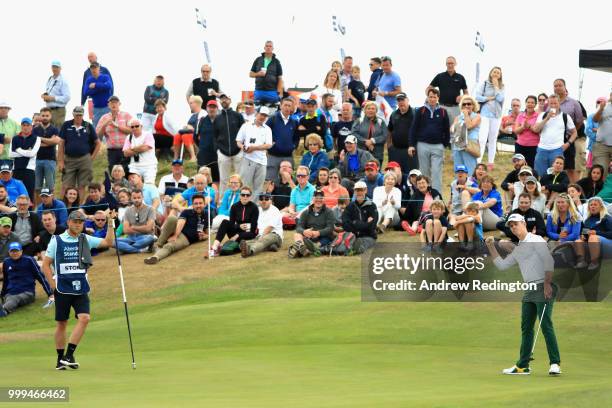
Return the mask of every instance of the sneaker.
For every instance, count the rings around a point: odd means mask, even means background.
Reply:
[[[509,375],[529,375],[531,372],[529,367],[524,368],[520,368],[515,365],[514,367],[508,368],[502,370],[502,374]]]
[[[288,249],[288,257],[291,259],[297,258],[299,255],[299,251],[297,243],[293,243],[295,244],[290,245]]]
[[[279,248],[277,244],[271,244],[268,248],[269,251],[274,252],[278,252],[279,250]]]
[[[400,225],[403,230],[407,232],[410,236],[415,236],[416,234],[416,233],[410,226],[409,222],[407,221],[402,221]]]
[[[150,265],[158,264],[159,260],[156,256],[151,256],[149,257],[144,259],[144,263]]]
[[[435,252],[437,254],[441,254],[443,253],[443,249],[441,244],[439,243],[437,243],[433,245],[433,252]]]
[[[465,251],[470,251],[474,250],[475,246],[474,248],[474,243],[472,241],[468,241],[465,246]]]
[[[312,254],[315,256],[321,256],[320,251],[318,247],[314,242],[309,239],[305,239],[303,242],[303,246],[306,250],[309,253],[307,254],[302,253],[303,256],[308,256],[308,254]]]
[[[558,375],[562,374],[562,372],[559,364],[551,364],[549,370],[549,375]]]
[[[58,360],[56,366],[56,370],[66,370],[67,367],[63,364],[62,364],[60,360]]]
[[[421,249],[425,252],[431,252],[432,250],[432,244],[430,243],[425,243],[427,244],[423,244]]]
[[[588,265],[587,270],[590,271],[594,271],[598,269],[600,264],[599,265],[599,261],[593,261]]]
[[[246,240],[241,240],[240,243],[240,249],[241,255],[244,259],[245,258],[251,255],[251,253],[250,249]]]
[[[64,356],[59,362],[64,365],[69,367],[73,369],[78,369],[79,367],[79,363],[75,361],[75,360],[74,356]]]

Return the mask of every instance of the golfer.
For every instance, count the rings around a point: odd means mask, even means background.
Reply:
[[[521,328],[522,336],[519,361],[512,367],[504,370],[501,373],[513,375],[520,374],[527,375],[531,373],[529,366],[534,342],[534,324],[539,316],[541,329],[546,342],[550,362],[549,375],[561,375],[559,351],[552,320],[553,304],[558,288],[556,284],[552,283],[552,275],[554,267],[554,261],[543,238],[527,231],[526,223],[524,217],[519,214],[511,214],[506,223],[512,233],[519,239],[519,243],[506,258],[501,258],[495,247],[493,237],[488,237],[486,243],[495,265],[501,270],[505,270],[518,263],[524,282],[537,284],[537,290],[526,292],[522,300]]]
[[[90,319],[90,304],[88,293],[90,289],[87,277],[87,269],[92,265],[90,249],[96,248],[101,249],[111,247],[114,239],[114,229],[109,227],[104,239],[83,234],[83,224],[87,217],[80,211],[73,211],[68,218],[68,228],[64,233],[55,236],[50,240],[42,266],[43,272],[54,289],[55,307],[55,319],[57,323],[55,338],[57,357],[56,370],[65,370],[67,366],[76,370],[79,366],[74,357],[74,353],[84,333]],[[77,319],[77,323],[70,337],[66,352],[65,353],[67,325],[71,308],[73,308]],[[112,225],[110,221],[114,214],[110,213],[108,217],[108,225]],[[54,277],[51,267],[56,272]]]

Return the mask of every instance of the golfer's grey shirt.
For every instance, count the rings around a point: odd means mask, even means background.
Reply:
[[[544,281],[546,271],[552,272],[554,268],[554,261],[545,240],[540,236],[530,233],[528,233],[524,240],[520,241],[513,251],[506,258],[496,257],[493,263],[501,270],[505,270],[518,263],[522,275],[525,282],[530,283],[540,283]]]

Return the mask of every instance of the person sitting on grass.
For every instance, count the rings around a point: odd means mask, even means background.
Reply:
[[[35,298],[35,281],[37,280],[42,286],[49,299],[53,301],[53,293],[51,287],[34,258],[24,255],[20,242],[13,242],[9,244],[9,257],[4,259],[2,268],[3,278],[2,289],[0,293],[0,298],[5,299],[0,304],[0,317],[4,317],[13,312],[18,308],[34,302]]]
[[[241,256],[245,258],[267,250],[274,252],[278,251],[282,244],[283,236],[282,216],[280,212],[272,203],[271,195],[268,193],[261,193],[259,197],[259,209],[258,222],[259,234],[255,239],[249,240],[242,240],[240,243]]]
[[[463,209],[466,204],[471,201],[471,196],[479,191],[478,186],[474,181],[468,178],[468,168],[464,165],[455,165],[455,174],[456,176],[450,186],[451,198],[448,204],[449,212],[449,224],[454,226],[454,218],[463,213]]]
[[[296,172],[296,176],[298,184],[292,190],[290,196],[290,203],[288,208],[283,213],[283,224],[287,226],[296,225],[300,215],[311,203],[316,188],[308,182],[309,176],[309,167],[300,165]]]
[[[331,209],[327,208],[324,203],[324,193],[320,189],[314,192],[313,203],[304,210],[300,216],[294,236],[294,243],[289,248],[288,254],[289,258],[304,257],[312,254],[316,256],[320,255],[319,245],[324,246],[328,245],[332,240],[334,231],[334,215]]]
[[[546,207],[549,212],[556,200],[557,195],[567,191],[567,188],[570,183],[570,180],[566,172],[563,170],[565,161],[564,156],[557,156],[553,162],[552,167],[549,169],[547,174],[541,176],[540,183],[542,192],[546,195],[548,200]]]
[[[524,217],[528,232],[541,236],[544,238],[546,237],[546,227],[541,212],[533,208],[531,195],[527,192],[523,192],[517,198],[516,196],[517,206],[510,214],[519,214]],[[497,223],[496,228],[505,234],[514,244],[518,244],[519,240],[511,231],[507,224],[506,220],[502,220]]]
[[[75,187],[67,187],[64,193],[62,201],[63,201],[66,207],[68,215],[72,212],[80,209],[81,202],[81,198],[79,196],[79,189]]]
[[[502,200],[500,193],[497,191],[495,182],[491,176],[484,176],[479,183],[479,192],[472,197],[472,202],[476,202],[479,206],[481,212],[482,226],[485,231],[493,231],[503,215]]]
[[[577,182],[582,188],[584,193],[584,197],[588,199],[595,196],[600,192],[603,187],[605,178],[604,176],[604,170],[603,166],[598,164],[594,164],[589,171],[587,177],[582,179]]]
[[[87,220],[84,225],[84,230],[86,234],[95,237],[104,239],[107,233],[107,228],[108,228],[106,215],[104,211],[97,211],[94,216],[94,220]],[[109,249],[108,248],[100,249],[91,249],[92,256],[96,255]],[[65,231],[65,227],[64,230],[58,233]],[[44,218],[43,223],[44,225]]]
[[[243,184],[239,174],[234,174],[229,177],[228,186],[225,190],[220,204],[218,210],[217,214],[212,221],[211,230],[213,231],[217,231],[222,221],[229,219],[230,210],[233,205],[239,201],[240,197],[240,190]]]
[[[378,220],[378,213],[375,205],[371,200],[367,198],[367,187],[365,183],[360,181],[354,184],[354,201],[351,201],[345,210],[342,217],[344,231],[352,233],[357,237],[353,246],[353,254],[360,254],[375,246],[377,238],[376,227]]]
[[[601,258],[608,258],[612,257],[612,217],[608,214],[603,200],[599,197],[593,197],[588,200],[589,215],[582,223],[582,232],[574,247],[577,257],[576,268],[582,269],[586,267],[590,271],[598,270]],[[589,262],[587,267],[587,254]]]
[[[329,185],[329,173],[330,172],[329,168],[325,167],[321,167],[319,170],[316,181],[313,183],[316,188],[322,188]]]
[[[315,184],[317,180],[319,169],[324,167],[329,169],[330,162],[327,153],[323,150],[324,146],[323,139],[317,133],[310,133],[305,140],[305,146],[308,150],[302,158],[300,164],[308,167],[310,171],[309,182]]]
[[[420,225],[421,216],[430,211],[430,206],[433,201],[442,199],[441,194],[430,186],[430,180],[427,176],[421,175],[416,177],[416,189],[408,204],[407,210],[405,213],[405,218],[400,224],[402,229],[407,232],[410,236],[415,236],[416,234],[421,232],[422,228]]]
[[[396,226],[399,222],[399,209],[401,206],[401,192],[396,186],[396,177],[394,172],[387,172],[384,176],[384,185],[375,188],[373,192],[373,201],[377,208],[379,219],[378,218],[377,232],[382,234],[390,226]]]
[[[430,207],[430,214],[427,215],[424,220],[424,226],[419,238],[425,251],[434,251],[441,254],[443,247],[448,239],[447,232],[449,225],[447,217],[445,216],[446,208],[442,200],[434,200]]]
[[[41,204],[38,206],[37,211],[38,216],[41,217],[44,211],[47,210],[53,211],[56,216],[57,224],[61,226],[66,227],[67,224],[68,214],[65,204],[61,201],[54,198],[53,191],[47,188],[40,189],[40,198]]]
[[[329,208],[334,208],[338,204],[338,200],[342,197],[350,197],[348,190],[340,184],[341,177],[341,173],[339,169],[335,168],[329,172],[328,180],[329,184],[321,188],[325,196],[325,205]]]
[[[517,176],[517,180],[508,186],[509,190],[508,194],[505,194],[506,202],[506,212],[509,212],[516,207],[511,207],[515,202],[514,200],[525,190],[526,186],[526,180],[530,177],[534,177],[532,169],[528,166],[524,166],[519,169]]]
[[[512,211],[519,207],[518,201],[520,196],[524,193],[529,194],[531,203],[531,208],[538,212],[543,216],[545,211],[546,203],[546,198],[544,194],[540,191],[540,186],[537,180],[534,176],[528,176],[524,182],[524,188],[521,193],[514,197],[512,205]]]
[[[217,232],[215,240],[211,248],[212,253],[209,255],[215,257],[221,254],[221,243],[227,235],[229,241],[234,241],[238,245],[240,241],[254,239],[257,235],[259,210],[256,204],[251,201],[253,190],[248,186],[243,186],[240,190],[240,200],[231,207],[229,219],[222,221]]]
[[[337,203],[334,207],[327,207],[331,208],[334,215],[335,221],[334,228],[334,232],[337,233],[344,231],[343,226],[343,214],[350,202],[350,197],[346,196],[347,197],[342,197],[338,198]]]
[[[455,227],[458,233],[460,244],[460,249],[466,251],[470,251],[475,248],[474,241],[481,243],[483,240],[483,233],[482,220],[480,214],[480,207],[478,202],[469,202],[466,206],[463,214],[455,217]]]
[[[89,184],[88,188],[89,194],[88,198],[85,202],[81,207],[82,210],[86,215],[88,219],[93,220],[94,216],[97,211],[104,211],[107,215],[110,211],[110,205],[109,201],[102,193],[102,187],[100,183],[93,182]]]
[[[546,223],[546,229],[548,238],[552,241],[565,242],[573,242],[580,238],[581,224],[579,216],[573,202],[566,193],[561,193],[556,197],[553,207],[552,212],[548,215]]]
[[[186,248],[190,245],[208,239],[208,219],[206,201],[202,195],[197,194],[192,197],[192,207],[182,211],[178,218],[175,216],[168,217],[161,230],[159,238],[156,244],[157,249],[154,255],[144,259],[144,263],[149,265],[158,263],[159,261],[168,257],[174,253]]]
[[[41,219],[44,229],[33,240],[38,244],[40,251],[46,251],[48,245],[53,235],[58,235],[66,231],[66,226],[58,226],[56,222],[56,217],[54,212],[49,210],[45,210],[42,214]]]
[[[361,181],[365,182],[368,188],[367,195],[369,199],[373,199],[373,195],[375,188],[379,187],[384,185],[384,175],[379,172],[379,166],[377,160],[371,160],[366,163],[365,168],[365,177],[362,178]]]
[[[125,254],[139,253],[151,250],[156,238],[154,234],[155,230],[155,226],[156,214],[153,208],[144,203],[142,190],[134,189],[131,193],[132,206],[128,207],[124,215],[123,224],[123,232],[128,236],[124,238],[117,238],[117,250]],[[103,216],[97,212],[94,218],[95,219]]]

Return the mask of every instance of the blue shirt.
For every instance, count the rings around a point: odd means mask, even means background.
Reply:
[[[61,201],[54,198],[51,207],[46,207],[41,203],[37,208],[38,217],[42,218],[43,211],[48,210],[52,210],[56,217],[56,224],[65,227],[67,226],[68,213],[67,212],[66,205]]]
[[[47,107],[51,108],[60,107],[65,107],[69,101],[71,97],[69,87],[67,81],[66,82],[61,74],[56,77],[50,76],[46,84],[45,91],[49,96],[53,96],[55,99],[54,101],[46,103]]]
[[[47,248],[47,250],[45,255],[51,259],[55,259],[57,244],[56,239],[51,239]],[[90,247],[92,249],[98,248],[105,239],[86,235],[85,236]],[[60,237],[64,242],[71,243],[78,242],[78,237],[72,237],[67,231],[55,237]]]
[[[230,209],[232,205],[239,201],[240,197],[240,190],[234,191],[230,189],[227,189],[224,193],[220,206],[218,210],[218,215],[221,215],[229,217],[230,213]]]
[[[21,195],[25,195],[29,197],[29,195],[25,186],[22,181],[12,178],[7,182],[3,182],[5,181],[0,180],[0,184],[4,185],[7,191],[8,196],[10,201],[14,203],[17,199],[17,197]]]
[[[477,193],[472,197],[472,201],[476,201],[485,202],[493,198],[497,201],[495,205],[490,208],[493,213],[499,217],[503,215],[502,203],[502,199],[500,193],[496,189],[492,189],[486,196],[482,190]]]
[[[143,202],[147,205],[153,207],[153,203],[155,199],[160,199],[159,195],[159,191],[153,186],[149,184],[143,184],[142,188],[143,194]],[[160,214],[164,214],[161,203],[158,207],[158,211]]]
[[[182,197],[186,200],[189,206],[193,205],[192,204],[192,197],[197,194],[199,194],[205,197],[210,197],[211,201],[210,206],[212,208],[216,208],[215,199],[215,190],[208,186],[207,186],[203,192],[197,191],[195,186],[186,190],[182,193]]]
[[[62,138],[64,142],[65,155],[74,158],[80,158],[93,152],[98,139],[92,124],[85,121],[82,122],[81,126],[75,127],[74,120],[70,120],[63,123],[59,133],[60,138]]]
[[[396,87],[401,86],[401,80],[398,74],[393,71],[389,73],[383,73],[378,84],[379,91],[388,92],[394,91]],[[395,96],[389,96],[385,95],[384,97],[387,102],[391,107],[395,109],[397,105],[396,101]]]
[[[4,280],[1,295],[16,295],[27,292],[35,294],[35,281],[38,280],[49,297],[52,293],[51,288],[37,263],[32,257],[23,255],[17,261],[9,257],[5,258],[3,265],[3,270]]]
[[[290,204],[295,204],[295,211],[299,212],[310,205],[315,191],[315,187],[309,183],[302,189],[299,184],[294,188],[292,190],[290,196]]]
[[[94,108],[106,108],[108,105],[108,100],[112,94],[113,85],[110,76],[100,73],[97,79],[92,76],[86,79],[83,89],[83,94],[84,94],[92,99]],[[90,89],[90,84],[95,83],[95,87]]]

